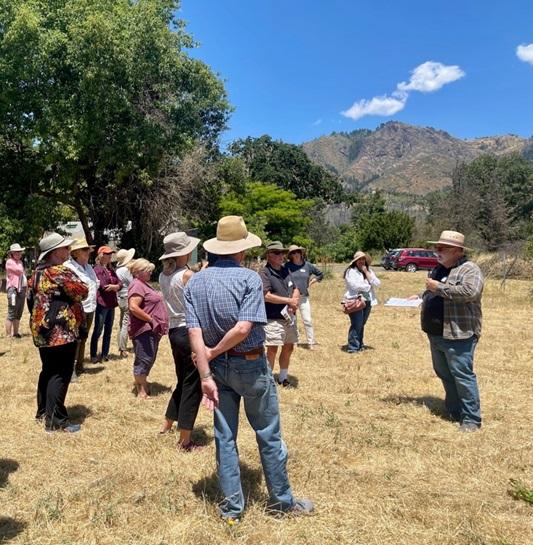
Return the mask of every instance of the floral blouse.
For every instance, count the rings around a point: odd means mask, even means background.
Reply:
[[[47,266],[39,266],[28,283],[33,296],[34,304],[31,317],[31,329],[34,343],[38,348],[59,346],[79,340],[79,329],[85,318],[82,303],[88,294],[88,288],[72,270],[64,265]]]

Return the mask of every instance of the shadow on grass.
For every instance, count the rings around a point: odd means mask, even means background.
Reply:
[[[150,392],[150,396],[152,397],[156,397],[162,394],[168,393],[172,391],[172,388],[168,386],[161,384],[157,382],[150,382],[149,384]]]
[[[87,367],[89,366],[84,366],[83,371],[81,374],[94,375],[99,373],[105,370],[105,366],[95,366]]]
[[[444,401],[440,398],[437,398],[433,396],[422,396],[418,397],[412,396],[403,396],[390,396],[380,399],[384,402],[399,405],[408,404],[426,407],[432,414],[445,420],[449,421],[450,417],[445,407]]]
[[[5,487],[8,481],[9,474],[15,472],[19,467],[19,463],[12,459],[0,458],[0,488]]]
[[[0,519],[0,543],[4,543],[14,538],[18,535],[24,530],[28,523],[21,521],[8,517],[3,517],[3,515]]]
[[[85,420],[85,419],[93,414],[91,409],[84,405],[77,405],[69,406],[68,409],[69,419],[74,423],[78,424],[82,424]]]
[[[241,481],[246,504],[261,503],[267,503],[268,497],[261,487],[262,475],[261,469],[257,468],[252,468],[245,463],[240,462]],[[210,503],[220,505],[224,500],[218,484],[218,477],[216,471],[210,475],[193,484],[192,490],[197,497]]]
[[[299,382],[299,381],[298,377],[289,374],[288,376],[288,380],[290,384],[290,387],[282,387],[279,383],[279,374],[275,373],[277,374],[274,374],[274,378],[276,383],[280,388],[281,389],[293,389],[298,388]]]
[[[214,438],[212,434],[208,434],[206,430],[208,427],[212,430],[212,426],[199,426],[194,428],[192,435],[192,440],[202,446],[206,446],[213,442]]]

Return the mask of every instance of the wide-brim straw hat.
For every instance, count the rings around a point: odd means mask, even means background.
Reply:
[[[290,245],[288,249],[288,254],[291,254],[292,252],[299,251],[303,254],[304,254],[306,250],[302,247],[297,245],[292,244],[294,245]]]
[[[21,247],[20,244],[16,243],[15,243],[11,245],[9,249],[9,253],[14,252],[24,252],[26,248],[25,247]]]
[[[351,267],[355,262],[364,257],[365,258],[366,266],[368,267],[372,264],[372,259],[369,255],[362,251],[357,251],[354,255],[351,262],[349,266]]]
[[[39,247],[41,252],[39,256],[38,261],[40,261],[49,253],[54,250],[59,248],[71,246],[74,241],[63,236],[56,232],[52,232],[52,233],[42,238],[39,242]]]
[[[174,257],[179,257],[184,256],[192,252],[196,248],[200,241],[200,239],[193,237],[191,237],[184,232],[176,232],[168,234],[164,237],[163,242],[165,253],[158,259],[161,260]]]
[[[118,267],[122,267],[130,263],[133,258],[135,254],[135,248],[131,248],[127,250],[123,249],[119,250],[116,254],[116,263]]]
[[[248,232],[245,222],[241,216],[225,216],[219,220],[217,225],[216,238],[209,239],[203,243],[204,249],[211,253],[219,255],[226,255],[235,254],[248,249],[261,246],[262,242],[258,236],[252,233]]]
[[[82,238],[79,238],[75,239],[70,249],[71,253],[76,250],[85,249],[89,249],[93,251],[95,247],[94,245],[89,245],[85,237]]]
[[[450,230],[445,230],[441,232],[440,237],[438,241],[426,241],[430,244],[435,245],[443,245],[457,247],[467,250],[471,249],[466,247],[464,243],[465,239],[464,235],[462,233]]]

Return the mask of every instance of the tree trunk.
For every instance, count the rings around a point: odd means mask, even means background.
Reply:
[[[80,200],[77,198],[75,205],[75,209],[78,215],[79,221],[81,222],[85,235],[88,244],[93,244],[94,240],[93,239],[92,233],[89,226],[89,221],[86,213]]]

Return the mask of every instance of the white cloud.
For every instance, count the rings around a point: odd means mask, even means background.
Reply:
[[[516,52],[517,57],[522,61],[533,65],[533,44],[522,44],[517,47]]]
[[[323,120],[322,118],[319,118],[315,120],[312,124],[314,126],[318,126],[322,124]]]
[[[355,103],[347,110],[340,113],[346,117],[356,120],[362,117],[369,115],[389,116],[401,111],[404,107],[406,102],[406,98],[389,96],[384,95],[382,96],[375,97],[369,100],[365,99],[360,100]]]
[[[465,72],[460,67],[456,65],[447,66],[439,62],[427,61],[414,69],[411,73],[411,77],[408,83],[402,82],[398,84],[397,89],[404,92],[415,91],[424,92],[424,93],[437,91],[445,85],[461,78],[465,76]]]
[[[448,83],[455,81],[465,76],[465,72],[460,67],[455,65],[449,66],[433,61],[427,61],[414,69],[411,73],[411,77],[408,83],[402,82],[396,86],[396,90],[389,95],[383,95],[368,99],[362,99],[354,103],[348,110],[341,112],[343,116],[356,120],[369,115],[390,116],[402,110],[405,106],[411,91],[428,92],[432,92],[436,91]]]

